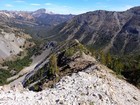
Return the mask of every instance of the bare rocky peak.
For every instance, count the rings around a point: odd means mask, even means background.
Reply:
[[[39,9],[33,12],[33,14],[53,14],[53,12],[49,11],[45,10],[47,9],[41,8],[43,9]]]
[[[46,11],[48,10],[41,8],[43,9],[39,9],[37,10],[32,12],[31,15],[34,17],[40,17],[41,15],[45,15],[46,14],[50,15],[54,14],[54,13],[50,11]]]
[[[34,12],[34,13],[43,14],[41,13],[46,13],[46,9],[45,9],[41,8],[43,9],[39,9],[35,11]]]

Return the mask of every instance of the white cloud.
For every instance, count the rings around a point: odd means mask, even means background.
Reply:
[[[45,3],[45,5],[49,6],[53,4],[51,3]]]
[[[22,3],[26,1],[20,0],[16,0],[13,2]]]
[[[42,4],[33,3],[30,5],[35,6],[40,6]]]
[[[5,7],[13,7],[13,5],[11,4],[5,4]]]

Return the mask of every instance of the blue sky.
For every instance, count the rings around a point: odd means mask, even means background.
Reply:
[[[55,13],[66,14],[78,14],[83,13],[89,11],[100,10],[119,11],[123,11],[135,6],[140,6],[140,0],[0,0],[0,10],[18,10],[31,11],[36,10],[40,8],[44,8]]]

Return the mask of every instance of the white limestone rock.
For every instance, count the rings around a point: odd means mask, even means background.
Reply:
[[[66,76],[61,79],[59,83],[56,84],[54,88],[48,88],[38,93],[26,90],[19,91],[15,91],[15,89],[13,89],[9,91],[4,91],[0,86],[0,105],[140,105],[140,92],[137,88],[123,80],[119,79],[113,74],[111,74],[109,70],[105,67],[100,65],[94,65],[84,71],[77,73],[72,74],[72,76]],[[100,70],[96,70],[98,66]]]

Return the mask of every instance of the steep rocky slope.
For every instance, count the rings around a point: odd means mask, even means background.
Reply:
[[[128,83],[123,79],[119,79],[117,75],[113,71],[109,69],[105,66],[96,61],[96,59],[90,55],[90,52],[81,44],[76,40],[64,42],[58,45],[54,48],[49,56],[40,63],[34,68],[39,68],[34,70],[30,73],[34,75],[29,75],[24,78],[25,80],[21,83],[10,86],[11,85],[0,86],[0,105],[24,105],[26,104],[31,105],[73,105],[71,104],[78,105],[140,105],[140,90],[134,86]],[[39,92],[28,91],[28,87],[31,90],[38,90]],[[26,89],[22,87],[26,87]]]
[[[32,43],[28,41],[28,39],[32,38],[28,35],[22,32],[20,32],[20,30],[8,27],[1,27],[0,30],[1,30],[0,35],[0,61],[2,61],[6,59],[10,58],[15,55],[19,54],[20,52],[25,51],[23,50],[27,48],[30,46],[28,45]]]
[[[30,35],[24,33],[20,30],[19,29],[10,27],[4,24],[0,24],[0,85],[7,84],[6,79],[14,75],[20,71],[20,69],[26,65],[31,61],[29,57],[29,48],[33,47],[35,45]]]
[[[100,10],[79,15],[75,17],[71,20],[62,24],[59,25],[52,30],[50,30],[50,35],[54,35],[54,39],[61,41],[64,40],[77,39],[83,43],[87,45],[89,45],[96,49],[100,49],[105,51],[106,52],[110,51],[115,54],[129,54],[135,52],[139,52],[140,48],[140,22],[139,17],[140,19],[140,12],[139,14],[140,8],[140,7],[135,7],[123,12],[107,11]]]
[[[82,60],[83,61],[78,64],[82,65],[86,62],[94,62],[95,64],[87,68],[83,69],[82,70],[82,71],[76,73],[72,73],[72,75],[68,76],[64,76],[59,82],[55,84],[53,88],[46,88],[42,91],[38,92],[33,92],[26,89],[23,89],[21,85],[15,85],[17,86],[11,88],[8,86],[0,87],[0,104],[3,105],[26,105],[24,104],[33,105],[63,105],[73,105],[71,104],[78,105],[139,105],[140,103],[140,90],[128,83],[124,80],[118,79],[111,70],[104,66],[98,63],[91,57],[87,55],[85,56],[89,58],[89,59],[83,57],[76,60],[78,62]]]

